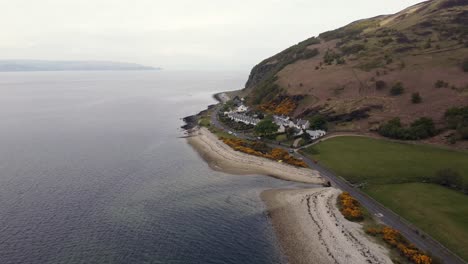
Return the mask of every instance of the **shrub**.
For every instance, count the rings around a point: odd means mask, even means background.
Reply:
[[[427,138],[436,135],[437,131],[434,124],[433,119],[423,117],[413,122],[409,127],[403,127],[399,118],[395,118],[389,121],[380,127],[378,131],[380,135],[387,137],[396,139],[409,140],[418,140]]]
[[[344,46],[343,46],[340,48],[343,54],[345,55],[354,54],[359,52],[365,49],[365,46],[362,44],[352,44],[354,45]]]
[[[260,106],[260,109],[265,112],[270,113],[281,115],[288,115],[297,108],[297,104],[293,98],[289,97],[279,96],[273,100]],[[300,86],[304,85],[301,82]]]
[[[376,88],[377,90],[381,90],[385,88],[386,86],[386,82],[382,80],[378,80],[376,83]]]
[[[327,50],[324,57],[324,63],[328,65],[332,65],[335,60],[339,60],[341,56],[333,51],[331,50]]]
[[[445,114],[445,118],[447,125],[448,128],[453,129],[457,129],[461,128],[468,127],[468,106],[464,107],[454,107],[447,110]]]
[[[236,151],[242,152],[247,154],[266,158],[277,161],[277,160],[281,160],[286,163],[295,166],[308,168],[307,164],[303,161],[296,158],[288,154],[288,152],[282,149],[272,149],[265,144],[266,143],[246,141],[241,139],[235,138],[220,138],[225,144],[229,146]]]
[[[424,45],[423,47],[424,49],[428,49],[432,47],[432,43],[431,39],[428,39]]]
[[[445,87],[445,88],[449,86],[449,83],[446,82],[442,80],[437,80],[434,85],[436,89],[437,88],[440,88]]]
[[[412,244],[397,230],[387,226],[382,227],[384,228],[368,228],[364,231],[368,234],[374,236],[379,236],[388,244],[392,247],[398,250],[402,256],[406,257],[410,262],[417,264],[432,264],[433,260],[427,255]]]
[[[342,192],[338,197],[339,203],[341,207],[340,212],[341,210],[341,212],[345,218],[351,221],[361,221],[364,219],[363,214],[363,212],[359,202],[347,192]]]
[[[397,82],[397,83],[393,85],[390,91],[390,94],[393,96],[401,95],[404,91],[404,88],[402,83],[401,82]]]
[[[408,134],[409,139],[416,139],[416,140],[428,138],[433,136],[436,135],[436,130],[435,125],[432,119],[430,118],[423,117],[419,119],[418,119],[412,123],[409,129]]]
[[[422,102],[422,99],[419,93],[420,92],[415,92],[417,93],[413,93],[411,99],[412,103],[414,104],[418,104]]]
[[[461,175],[457,172],[452,169],[448,168],[446,168],[438,171],[433,179],[433,182],[440,185],[457,189],[462,189],[463,185],[463,179]]]
[[[324,116],[320,115],[316,115],[309,119],[310,124],[310,128],[316,130],[327,130],[327,121]]]
[[[457,133],[459,134],[460,138],[465,140],[468,139],[468,126],[461,126],[457,128]]]
[[[380,42],[382,45],[383,46],[385,46],[390,43],[393,42],[393,39],[389,37],[387,38],[381,39]]]
[[[395,138],[402,138],[404,133],[403,134],[403,130],[401,122],[399,118],[394,118],[383,125],[379,128],[378,133],[386,137]]]
[[[462,68],[464,72],[468,72],[468,58],[466,58],[462,63]],[[467,43],[468,45],[468,42]]]

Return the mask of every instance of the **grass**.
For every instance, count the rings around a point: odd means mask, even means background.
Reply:
[[[287,140],[287,136],[284,134],[280,134],[282,135],[278,135],[276,138],[276,141],[278,141],[282,142]]]
[[[337,137],[325,141],[304,150],[305,154],[310,156],[349,181],[353,183],[381,184],[396,183],[421,182],[429,177],[434,177],[437,171],[446,168],[450,168],[455,170],[463,176],[465,182],[468,182],[468,153],[448,150],[429,146],[415,145],[399,143],[383,140],[364,138],[366,137]]]
[[[211,126],[210,128],[209,126],[209,131],[214,134],[219,138],[223,138],[234,139],[238,138],[235,135],[231,134],[228,133],[213,126]]]
[[[388,207],[401,216],[417,226],[463,258],[468,261],[468,196],[463,194],[434,184],[411,183],[405,184],[397,184],[375,185],[369,186],[365,188],[365,192]]]
[[[202,116],[199,121],[199,125],[205,127],[210,127],[211,125],[210,117],[208,116]]]
[[[423,180],[434,176],[439,169],[450,168],[459,172],[463,177],[465,182],[468,182],[468,153],[438,148],[430,146],[406,144],[362,137],[337,137],[322,142],[306,149],[304,153],[332,170],[340,176],[353,183],[365,183],[363,191],[426,232],[450,249],[466,260],[468,260],[468,196],[458,191],[432,184],[422,183]]]

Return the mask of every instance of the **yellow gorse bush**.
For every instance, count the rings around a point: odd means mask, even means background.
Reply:
[[[277,148],[273,149],[266,153],[259,151],[254,148],[258,145],[255,143],[250,143],[241,139],[233,138],[221,138],[222,141],[233,149],[244,153],[257,156],[266,158],[277,161],[281,160],[286,163],[295,166],[307,168],[307,164],[303,161],[295,158],[286,151],[282,149]]]
[[[392,247],[397,248],[401,255],[405,257],[413,263],[418,264],[432,264],[432,259],[414,245],[409,242],[399,231],[390,227],[384,227],[380,229],[376,228],[370,228],[366,229],[366,233],[374,236],[381,235],[383,240]]]
[[[268,113],[271,113],[279,115],[288,115],[294,111],[297,107],[297,105],[294,101],[294,100],[288,97],[287,97],[282,100],[278,102],[275,100],[268,102],[270,103],[262,104],[260,107],[261,110]]]
[[[363,220],[363,213],[360,205],[358,201],[347,192],[344,192],[339,195],[339,202],[341,206],[340,210],[344,217],[349,220],[354,221],[359,221]]]

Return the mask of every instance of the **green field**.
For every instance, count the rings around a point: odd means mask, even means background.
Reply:
[[[429,146],[415,145],[400,143],[395,143],[390,141],[373,139],[362,137],[338,137],[327,140],[304,150],[305,154],[311,156],[325,166],[331,169],[336,173],[353,183],[381,184],[392,183],[422,182],[434,176],[439,170],[449,168],[453,169],[463,176],[465,182],[468,182],[468,153],[447,150]]]
[[[428,146],[406,144],[361,137],[337,137],[322,142],[305,150],[304,153],[330,169],[340,176],[354,183],[365,183],[363,191],[420,228],[468,261],[468,196],[459,191],[432,184],[422,183],[435,175],[438,170],[449,168],[453,169],[463,176],[464,182],[468,182],[468,153],[454,151]]]
[[[405,184],[397,184],[373,185],[365,188],[365,192],[390,208],[395,212],[414,224],[466,260],[468,260],[468,195],[463,194],[434,184],[411,183]]]

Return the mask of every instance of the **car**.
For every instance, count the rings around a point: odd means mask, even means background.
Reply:
[[[294,153],[294,150],[293,149],[289,149],[289,153],[292,153],[290,154]]]
[[[234,133],[232,131],[228,131],[228,134],[231,135]]]

